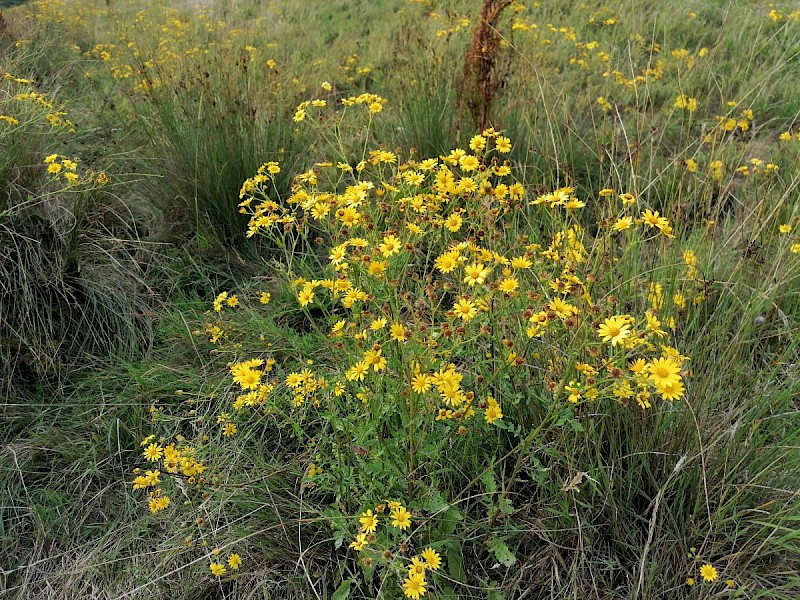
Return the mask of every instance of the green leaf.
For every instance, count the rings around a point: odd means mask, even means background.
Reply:
[[[331,600],[345,600],[349,597],[350,593],[351,579],[346,579],[348,580],[343,581],[333,594],[331,597]]]
[[[493,494],[497,492],[497,485],[493,470],[487,470],[481,477],[481,481],[484,485],[485,491],[489,494]]]
[[[500,538],[493,538],[487,541],[487,546],[498,562],[507,567],[513,566],[516,562],[516,557],[506,543]]]
[[[447,558],[447,565],[449,576],[455,581],[465,583],[465,575],[459,546],[453,544],[448,545]]]

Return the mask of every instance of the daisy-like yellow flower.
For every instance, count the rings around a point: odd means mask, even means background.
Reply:
[[[358,551],[362,551],[367,544],[367,533],[361,533],[356,536],[356,539],[348,546]]]
[[[365,375],[369,369],[369,363],[366,361],[360,361],[349,368],[345,375],[346,379],[350,381],[363,381]]]
[[[468,298],[461,298],[453,305],[453,310],[457,317],[467,322],[473,319],[478,313],[475,303]]]
[[[512,148],[511,140],[504,136],[498,136],[495,140],[495,147],[498,152],[505,153],[509,153]]]
[[[227,570],[224,564],[216,562],[210,562],[209,568],[212,574],[218,577],[225,574]]]
[[[664,400],[672,401],[680,399],[684,395],[685,389],[683,382],[679,379],[675,380],[671,380],[666,384],[661,386],[657,386],[658,391]]]
[[[477,169],[480,164],[478,158],[472,155],[464,155],[459,160],[459,164],[460,168],[464,171],[473,171]]]
[[[423,575],[409,575],[409,577],[404,581],[403,586],[404,593],[407,598],[411,598],[412,600],[416,600],[425,595],[426,591],[426,583]]]
[[[229,566],[234,570],[238,570],[241,564],[242,560],[238,552],[230,555],[227,561]]]
[[[431,386],[431,381],[429,376],[423,373],[419,373],[412,378],[411,383],[411,387],[414,392],[421,395],[425,393],[430,390]]]
[[[403,530],[407,529],[411,527],[411,514],[404,506],[399,506],[391,512],[391,523],[393,526]]]
[[[383,257],[387,258],[399,252],[401,248],[401,243],[396,236],[392,235],[388,235],[383,238],[383,242],[377,246],[381,252]]]
[[[512,294],[518,289],[519,285],[519,280],[514,277],[507,277],[501,281],[498,285],[498,289],[503,292],[507,294]]]
[[[371,261],[369,265],[368,270],[370,274],[376,277],[382,277],[387,270],[389,265],[388,262],[382,261]]]
[[[630,325],[627,319],[621,316],[614,316],[604,320],[598,329],[598,334],[603,342],[610,342],[614,347],[630,333]]]
[[[618,218],[613,225],[612,230],[616,232],[620,232],[629,229],[633,224],[633,218],[629,216]]]
[[[271,294],[268,292],[261,292],[259,298],[260,303],[266,305],[267,303],[268,305],[271,300]]]
[[[143,454],[146,459],[151,462],[155,462],[159,460],[163,455],[164,450],[162,446],[156,443],[152,443],[144,450]]]
[[[418,557],[413,557],[410,565],[409,566],[409,576],[418,575],[424,576],[427,569],[427,564],[423,560]]]
[[[151,496],[148,502],[150,513],[156,513],[166,509],[170,505],[171,499],[167,496],[160,496],[160,490],[156,490],[157,493],[151,493]]]
[[[395,341],[401,342],[405,342],[407,338],[405,326],[399,323],[393,323],[390,328],[390,332],[391,338]]]
[[[434,266],[443,273],[447,273],[455,269],[459,263],[459,256],[458,252],[446,252],[438,257],[434,262]]]
[[[370,327],[371,331],[377,331],[381,329],[386,326],[387,322],[387,318],[378,318],[371,322]]]
[[[235,436],[238,432],[238,428],[236,424],[228,422],[224,425],[222,433],[226,437],[230,437]]]
[[[472,137],[470,141],[469,146],[474,152],[479,152],[483,150],[486,146],[486,138],[479,134]]]
[[[456,213],[451,213],[445,220],[443,224],[448,231],[455,232],[459,231],[463,223],[463,219],[460,214]]]
[[[298,300],[302,307],[307,306],[313,302],[314,296],[313,288],[308,287],[304,287],[298,294]]]
[[[644,223],[650,227],[656,227],[661,230],[669,225],[667,219],[661,216],[658,211],[651,211],[649,208],[641,213],[641,218]]]
[[[715,581],[718,577],[718,573],[716,569],[710,564],[706,563],[700,567],[700,574],[706,582],[711,582]]]
[[[371,534],[375,532],[378,524],[378,519],[376,515],[374,515],[372,510],[368,508],[368,510],[361,514],[359,521],[360,521],[361,527],[363,533]]]
[[[527,257],[523,256],[512,258],[511,263],[512,268],[519,269],[526,269],[531,267],[532,263]]]
[[[465,267],[465,278],[462,280],[470,286],[477,284],[483,284],[490,273],[490,269],[486,268],[483,263],[477,262],[479,263],[474,263]]]
[[[487,407],[485,410],[484,417],[487,423],[492,424],[496,421],[502,419],[503,415],[504,416],[498,402],[494,398],[490,396],[487,399]]]
[[[679,374],[680,370],[680,365],[674,361],[670,356],[666,358],[660,358],[656,359],[647,365],[647,369],[650,373],[649,378],[658,390],[668,388],[681,379]]]
[[[432,548],[428,547],[421,554],[422,558],[425,560],[427,567],[433,570],[438,570],[441,565],[441,557],[439,553]]]

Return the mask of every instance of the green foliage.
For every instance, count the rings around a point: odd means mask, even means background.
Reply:
[[[800,315],[797,190],[800,16],[786,4],[697,2],[512,3],[498,23],[500,82],[491,124],[514,143],[510,152],[487,155],[470,148],[469,117],[459,113],[456,84],[480,8],[463,0],[297,3],[227,0],[202,9],[189,2],[40,0],[2,12],[0,30],[0,135],[0,485],[8,498],[0,510],[0,589],[9,598],[401,597],[411,561],[429,547],[442,561],[426,571],[427,597],[710,597],[795,598],[800,594],[797,406]],[[490,168],[508,165],[514,176],[474,175],[491,183],[493,194],[436,189],[433,172],[416,188],[401,175],[460,146]],[[651,380],[648,399],[613,395],[617,380],[631,380],[627,362],[661,356],[661,343],[680,351],[682,398],[665,401]],[[360,182],[372,183],[358,207],[370,227],[342,232],[336,205],[320,220],[302,194],[342,199]],[[410,390],[413,375],[436,375],[452,363],[472,419],[444,404],[436,384],[420,395]],[[559,314],[530,338],[528,319],[558,297],[577,306],[580,318],[568,328]],[[426,204],[421,238],[409,232],[400,199],[420,195]],[[346,376],[378,343],[388,364],[359,381]],[[267,197],[276,202],[264,211],[284,219],[259,243],[252,212]],[[635,317],[629,333],[612,345],[597,335],[606,318]],[[142,457],[149,444],[176,448],[189,462],[177,468]],[[367,296],[347,309],[326,284],[346,278]],[[533,268],[512,270],[468,246],[472,243],[504,256],[530,255]],[[501,177],[521,183],[524,193],[494,214]],[[436,268],[436,258],[457,242],[468,242],[450,275]],[[559,235],[585,262],[541,257]],[[466,284],[464,267],[479,261],[492,268],[486,283]],[[379,519],[374,538],[355,548],[367,509]],[[357,234],[368,246],[345,245],[346,271],[331,263],[330,253]],[[547,284],[578,276],[591,300]],[[393,526],[391,499],[409,508],[411,528]],[[159,485],[133,490],[129,483],[154,468],[161,469]],[[241,374],[256,370],[269,392],[243,389]],[[476,304],[477,315],[464,320],[454,310],[462,297]],[[519,277],[522,293],[500,293],[498,280]],[[645,353],[622,343],[640,335],[656,348]],[[668,220],[651,229],[639,221],[647,209]],[[463,207],[461,229],[435,226]],[[230,368],[255,358],[267,361],[231,378]],[[560,193],[587,206],[569,211],[556,205]],[[263,182],[252,178],[272,160],[281,167]],[[292,121],[299,104],[324,99],[326,106],[305,105],[306,120]],[[401,240],[400,252],[382,256],[388,235]],[[311,372],[298,395],[286,377]],[[699,567],[714,565],[719,580],[704,583]],[[648,329],[647,313],[660,319],[664,338]],[[393,323],[404,324],[405,343],[390,338]],[[368,270],[375,262],[387,262],[385,281]],[[147,501],[166,497],[171,503],[150,514]],[[487,420],[490,395],[504,414]],[[341,99],[368,98],[341,114]],[[209,563],[225,565],[226,573],[213,577]],[[345,320],[341,338],[330,330]]]

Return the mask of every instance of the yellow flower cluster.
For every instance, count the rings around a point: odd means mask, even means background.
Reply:
[[[206,469],[205,465],[193,457],[195,450],[189,446],[178,447],[174,442],[164,446],[155,440],[155,435],[151,435],[142,440],[143,456],[150,463],[161,463],[161,468],[168,473],[185,477],[188,483],[201,485],[205,482],[202,476]],[[139,476],[141,470],[137,468],[133,471],[137,475],[133,481],[133,490],[153,488],[148,495],[148,503],[150,511],[154,513],[165,510],[171,503],[170,497],[158,485],[162,484],[160,477],[161,473],[159,469],[148,470]]]

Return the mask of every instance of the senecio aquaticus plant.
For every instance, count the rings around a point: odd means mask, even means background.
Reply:
[[[521,474],[527,454],[545,432],[568,424],[578,430],[599,403],[616,403],[630,410],[647,411],[657,402],[673,402],[684,397],[688,358],[667,342],[678,318],[705,298],[696,256],[688,250],[670,280],[671,303],[666,301],[664,284],[653,279],[654,269],[632,275],[620,286],[620,265],[632,256],[657,255],[676,242],[669,221],[657,212],[639,207],[635,194],[604,189],[594,201],[601,217],[591,236],[580,220],[585,204],[570,186],[533,195],[514,176],[509,156],[513,140],[489,128],[446,156],[402,160],[386,148],[366,149],[357,164],[335,159],[296,175],[290,197],[278,198],[271,183],[282,167],[276,162],[265,163],[241,188],[240,212],[249,215],[248,236],[265,236],[284,251],[284,279],[313,330],[326,332],[335,356],[288,369],[268,353],[229,365],[235,392],[231,411],[218,421],[225,438],[234,436],[264,412],[286,416],[297,434],[314,444],[317,460],[304,474],[305,488],[338,498],[330,521],[368,573],[379,567],[395,573],[406,596],[416,598],[433,589],[447,530],[436,525],[446,490],[436,488],[443,477],[465,477],[460,489],[468,490],[497,465],[510,460],[511,486]],[[342,100],[343,114],[356,110],[366,117],[364,140],[386,100],[366,94]],[[294,120],[323,128],[309,113],[331,109],[322,98],[299,106]],[[213,303],[216,313],[239,305],[239,297],[223,291]],[[225,332],[218,324],[209,331],[212,343],[223,343]],[[181,470],[186,457],[193,472],[200,466],[176,447],[181,459],[172,468]],[[326,247],[317,261],[297,250]],[[486,461],[466,465],[464,448]],[[150,444],[145,451],[151,461],[165,456]],[[317,269],[313,276],[299,276],[294,269]],[[261,293],[261,304],[269,304],[270,294]],[[620,289],[629,295],[622,300],[613,294]],[[414,556],[411,547],[425,548]]]

